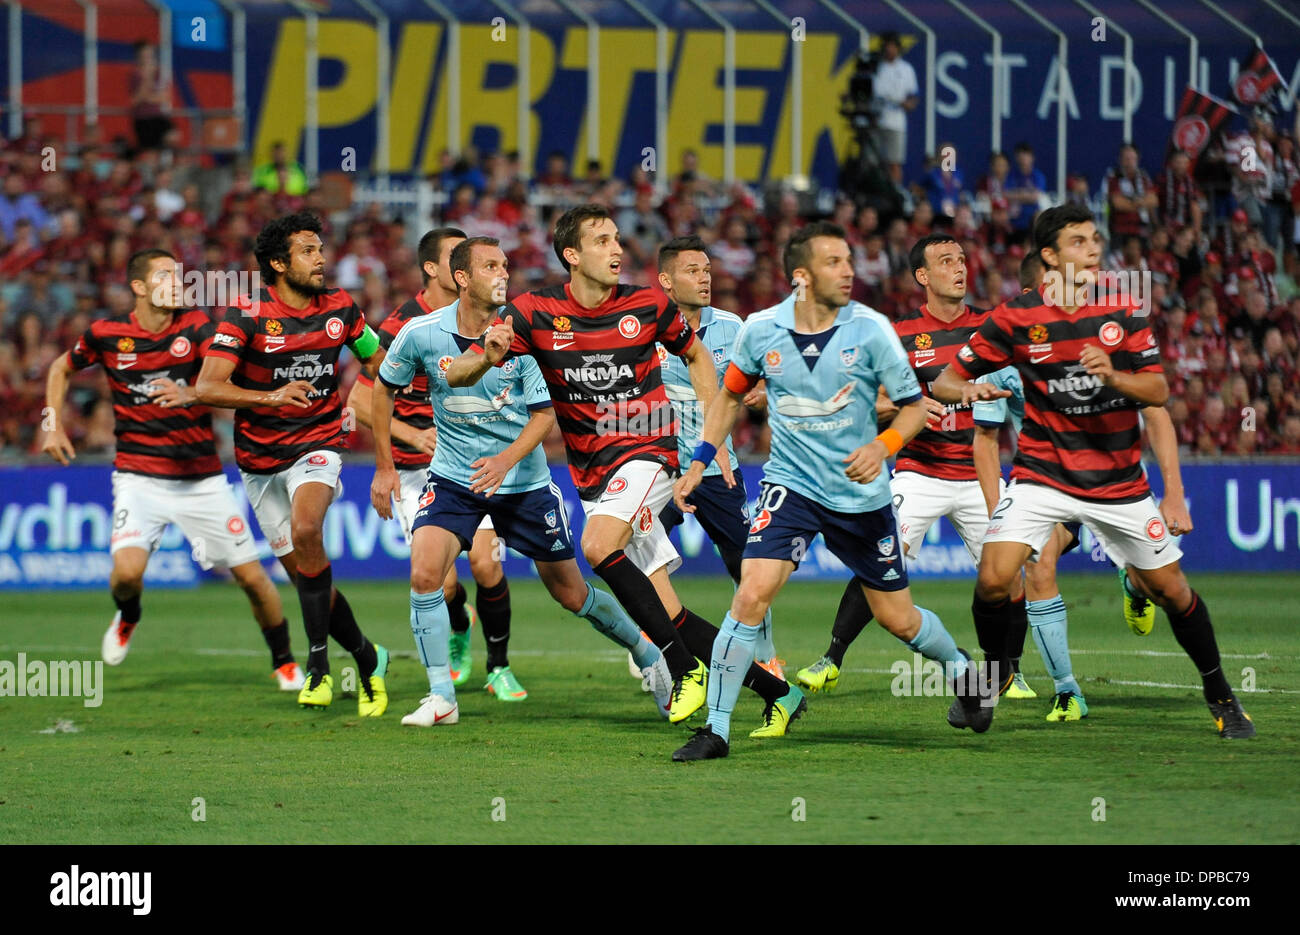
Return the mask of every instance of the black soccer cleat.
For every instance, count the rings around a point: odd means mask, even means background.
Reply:
[[[1256,736],[1256,730],[1250,717],[1243,709],[1239,701],[1233,696],[1225,701],[1210,702],[1209,706],[1221,738],[1230,739],[1248,739]]]
[[[712,732],[711,726],[706,725],[702,728],[695,729],[692,737],[680,748],[672,754],[672,761],[677,762],[687,762],[726,757],[729,752],[728,742]]]
[[[987,676],[987,670],[981,671],[965,650],[958,649],[968,661],[967,671],[961,677],[954,680],[953,687],[956,696],[947,714],[948,724],[957,729],[969,728],[976,733],[987,732],[993,720],[993,711],[998,697],[997,692]]]

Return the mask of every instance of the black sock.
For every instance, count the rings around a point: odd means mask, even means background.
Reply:
[[[718,546],[719,551],[725,567],[728,573],[738,585],[741,579],[741,566],[743,558],[743,549],[736,549],[726,546]]]
[[[714,642],[720,630],[684,606],[673,623],[689,650],[707,665],[711,662]],[[768,702],[776,701],[789,692],[790,686],[751,661],[743,682],[744,686],[756,692]]]
[[[309,647],[307,667],[309,673],[324,674],[329,673],[328,650],[328,639],[331,629],[330,599],[332,584],[332,569],[328,565],[316,575],[310,575],[300,570],[296,577],[296,586],[299,596]]]
[[[489,673],[495,668],[508,666],[507,648],[510,634],[511,606],[508,580],[504,576],[497,585],[490,587],[479,586],[476,591],[476,604],[487,649],[487,669]]]
[[[1192,592],[1192,605],[1182,614],[1166,611],[1174,637],[1196,666],[1202,678],[1204,695],[1208,702],[1224,701],[1232,696],[1232,691],[1221,669],[1220,656],[1207,607],[1198,594]]]
[[[874,617],[862,588],[862,580],[855,577],[848,583],[842,596],[833,626],[831,643],[825,655],[837,666],[842,665],[845,651]]]
[[[345,649],[353,655],[358,667],[358,674],[364,678],[368,677],[375,669],[378,663],[377,654],[373,644],[364,635],[358,625],[348,602],[340,590],[334,589],[330,618],[330,635]]]
[[[1028,629],[1027,606],[1026,599],[1023,594],[1019,599],[1014,599],[1010,601],[1011,614],[1007,637],[1006,652],[1012,667],[1012,671],[1020,672],[1020,660],[1023,652]]]
[[[132,597],[124,600],[119,599],[114,595],[113,600],[122,617],[122,623],[133,625],[138,623],[141,617],[141,606],[140,595],[136,594]]]
[[[262,634],[271,652],[273,669],[277,669],[286,664],[294,663],[294,657],[290,649],[290,635],[287,620],[282,620],[279,624],[262,630]]]
[[[649,578],[625,555],[624,551],[620,550],[613,553],[594,568],[635,623],[662,651],[672,677],[676,679],[695,668],[696,662],[680,638]]]
[[[972,612],[979,645],[985,656],[986,661],[997,667],[995,672],[989,672],[989,679],[999,685],[1010,677],[1011,671],[1009,660],[1007,656],[1008,632],[1012,624],[1013,609],[1009,598],[998,602],[985,602],[977,596],[973,599]]]
[[[446,605],[450,621],[451,632],[464,633],[470,629],[470,621],[466,610],[467,592],[463,584],[458,582],[455,594],[450,600],[446,601]]]

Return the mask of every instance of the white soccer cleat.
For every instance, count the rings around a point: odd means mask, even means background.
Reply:
[[[420,707],[414,712],[403,717],[401,721],[402,725],[407,726],[429,727],[456,724],[459,718],[458,704],[447,700],[440,695],[430,694],[421,699]]]
[[[275,669],[273,674],[278,684],[279,690],[287,692],[296,692],[302,689],[305,683],[305,674],[297,662],[290,662]]]
[[[115,616],[102,641],[102,658],[107,665],[116,666],[122,663],[128,653],[131,638],[137,624],[123,624],[120,610]]]
[[[666,720],[669,716],[673,681],[665,660],[661,654],[658,659],[651,665],[640,671],[643,691],[652,693],[655,701],[658,713]]]
[[[627,655],[629,673],[635,678],[639,680],[643,680],[643,674],[641,669],[637,664],[630,650]],[[643,681],[643,690],[649,691],[645,686]]]

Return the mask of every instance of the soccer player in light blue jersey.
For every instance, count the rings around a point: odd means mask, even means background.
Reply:
[[[883,315],[849,299],[853,281],[851,250],[840,226],[821,221],[798,230],[784,250],[785,273],[796,289],[784,302],[750,316],[738,334],[722,391],[711,408],[690,468],[673,491],[679,509],[693,510],[687,499],[700,484],[704,469],[731,428],[743,397],[761,379],[766,379],[772,439],[760,500],[744,553],[741,583],[714,645],[708,690],[709,720],[672,758],[676,761],[711,759],[729,754],[730,718],[763,616],[820,531],[830,550],[865,582],[864,592],[876,619],[914,651],[946,665],[961,703],[979,709],[981,680],[968,678],[971,667],[935,613],[913,606],[884,461],[921,430],[927,418],[921,390],[894,329]],[[900,409],[891,428],[877,435],[876,400],[880,386]],[[775,706],[787,724],[804,710],[803,695],[795,689]]]
[[[674,301],[710,355],[720,385],[731,357],[731,348],[743,322],[737,315],[711,306],[711,262],[704,243],[698,236],[685,236],[663,243],[658,254],[658,281],[665,294]],[[695,517],[714,543],[730,576],[739,584],[742,557],[750,524],[748,497],[740,465],[728,434],[725,446],[736,484],[728,486],[717,463],[708,465],[700,486],[688,501],[696,508]],[[686,363],[660,346],[658,353],[665,390],[678,417],[678,446],[680,462],[688,465],[703,428],[704,409],[695,392]],[[777,677],[785,679],[780,660],[776,659],[771,638],[770,612],[760,629],[755,651],[755,662]],[[667,530],[683,523],[684,515],[670,502],[659,515]],[[764,406],[766,395],[757,387],[744,398],[747,405]]]
[[[506,258],[495,238],[477,237],[462,241],[452,252],[451,269],[461,295],[455,303],[407,323],[392,344],[372,396],[377,468],[371,491],[372,504],[385,520],[392,515],[391,500],[401,492],[389,445],[395,391],[408,385],[419,368],[426,372],[439,441],[429,468],[429,478],[413,523],[411,566],[411,627],[431,685],[417,710],[403,718],[403,725],[426,727],[457,723],[459,712],[448,662],[449,619],[441,585],[457,554],[468,547],[483,516],[490,516],[499,535],[534,562],[547,591],[566,609],[589,620],[596,630],[633,653],[654,691],[657,709],[667,717],[671,681],[659,650],[643,636],[611,596],[590,586],[578,571],[563,500],[552,479],[540,444],[556,421],[548,390],[536,362],[528,356],[511,359],[471,387],[450,387],[444,374],[449,363],[483,337],[505,301],[508,278]],[[527,695],[507,664],[491,670],[485,687],[503,701],[520,701]]]

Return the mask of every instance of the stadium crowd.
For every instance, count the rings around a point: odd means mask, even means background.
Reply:
[[[123,276],[132,251],[157,246],[174,252],[185,270],[255,271],[252,242],[265,221],[303,207],[325,220],[332,283],[350,291],[374,326],[422,286],[413,245],[424,230],[439,223],[500,239],[511,263],[511,294],[567,280],[551,246],[550,224],[568,206],[589,200],[613,206],[625,249],[624,282],[654,285],[656,246],[672,237],[698,233],[710,246],[713,264],[712,304],[744,317],[785,297],[779,253],[792,231],[810,220],[793,191],[762,200],[743,184],[726,187],[700,173],[694,154],[687,151],[663,198],[639,168],[627,179],[608,179],[596,163],[575,177],[562,154],[550,155],[541,174],[529,180],[513,154],[445,154],[434,183],[446,196],[437,218],[386,215],[378,204],[338,212],[279,146],[267,165],[212,168],[209,157],[167,148],[134,148],[125,140],[103,141],[92,125],[74,148],[48,137],[29,119],[20,138],[0,141],[0,460],[36,456],[47,366],[96,318],[128,312],[133,302]],[[1185,154],[1174,153],[1152,178],[1135,148],[1124,146],[1104,180],[1070,177],[1068,198],[1088,205],[1110,238],[1109,269],[1150,273],[1150,309],[1171,390],[1169,409],[1185,452],[1203,455],[1300,454],[1300,260],[1300,168],[1294,139],[1257,114],[1246,131],[1228,138],[1193,170]],[[1045,178],[1023,143],[1008,156],[997,152],[984,163],[933,160],[909,186],[904,213],[892,217],[845,199],[835,204],[832,219],[849,231],[858,275],[854,297],[893,317],[922,301],[906,261],[911,243],[937,229],[951,230],[962,243],[968,261],[971,305],[988,308],[1020,291],[1018,272],[1035,212],[1047,203]],[[113,415],[106,380],[99,368],[80,374],[69,394],[68,430],[83,458],[112,453]],[[758,416],[738,425],[736,451],[748,459],[765,455],[766,434]],[[353,360],[342,383],[345,395],[359,369]],[[229,417],[218,418],[229,460]],[[563,458],[558,437],[547,444],[550,458]],[[368,447],[370,433],[360,430],[353,444]]]

